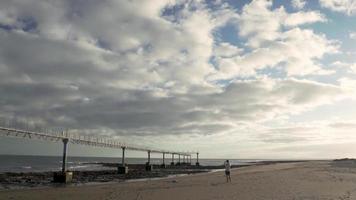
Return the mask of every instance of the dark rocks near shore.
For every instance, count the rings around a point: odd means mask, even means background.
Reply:
[[[330,165],[334,167],[343,168],[355,169],[356,167],[356,159],[352,158],[344,158],[340,159],[336,159],[332,161]]]
[[[117,164],[109,163],[98,163],[106,167],[112,167],[112,170],[88,171],[73,171],[73,182],[69,185],[77,185],[90,183],[111,182],[120,182],[131,179],[157,178],[162,177],[166,177],[171,175],[186,174],[192,174],[197,173],[206,172],[213,169],[221,169],[223,166],[194,166],[186,165],[174,166],[170,166],[166,168],[160,168],[160,165],[154,165],[154,170],[149,172],[145,171],[145,165],[139,164],[129,165],[129,172],[126,174],[117,174]],[[0,189],[8,189],[42,187],[60,186],[63,184],[53,183],[53,172],[39,172],[17,173],[12,173],[9,172],[5,173],[0,173]]]
[[[73,171],[73,179],[71,183],[66,185],[79,185],[91,183],[120,182],[127,180],[157,178],[166,177],[171,175],[188,174],[207,172],[214,170],[224,169],[224,165],[216,166],[199,166],[182,163],[179,165],[166,165],[166,168],[162,168],[160,164],[153,164],[153,171],[146,171],[145,164],[128,164],[129,170],[127,174],[118,174],[117,167],[120,165],[116,163],[84,163],[89,165],[94,164],[99,164],[110,170],[90,171]],[[7,172],[3,173],[0,173],[0,190],[9,189],[17,189],[39,187],[65,186],[65,184],[55,183],[53,181],[53,176],[54,172],[32,172],[20,173]],[[252,165],[264,165],[280,163],[297,162],[305,162],[301,160],[297,161],[269,161],[253,162],[243,165],[233,165],[232,168],[242,167]]]
[[[352,158],[342,158],[340,159],[335,159],[332,161],[337,162],[351,161],[356,162],[356,159]]]
[[[43,186],[47,185],[52,182],[53,178],[53,172],[38,172],[18,173],[13,173],[7,172],[9,173],[0,173],[0,189],[22,188],[41,186]]]

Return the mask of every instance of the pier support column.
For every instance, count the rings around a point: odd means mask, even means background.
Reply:
[[[68,140],[69,142],[68,138],[66,138],[62,140],[63,142],[63,150],[62,165],[62,173],[65,173],[67,169],[66,170],[67,156],[67,150]]]
[[[118,166],[118,173],[121,174],[127,174],[128,172],[128,166],[126,166],[125,159],[125,151],[126,147],[122,147],[122,157],[121,166]]]
[[[148,151],[148,161],[146,163],[146,171],[152,171],[153,169],[153,165],[150,164],[151,151]]]
[[[150,156],[151,152],[149,150],[148,153],[148,159],[147,163],[150,163]]]
[[[178,154],[178,161],[177,165],[180,165],[181,163],[181,156],[182,155]]]
[[[171,165],[174,165],[174,153],[172,153],[172,158]]]
[[[69,140],[68,138],[64,138],[63,140],[62,138],[63,145],[63,149],[62,166],[62,171],[60,172],[55,172],[54,175],[54,182],[64,183],[68,183],[72,181],[73,174],[72,172],[68,172],[66,167],[67,161],[67,147]]]
[[[196,155],[197,155],[196,166],[199,166],[200,165],[199,160],[199,152],[197,152]]]
[[[122,166],[125,166],[125,147],[123,147],[122,150]]]
[[[161,168],[166,168],[165,159],[165,152],[163,152],[163,155],[162,160],[163,158]]]

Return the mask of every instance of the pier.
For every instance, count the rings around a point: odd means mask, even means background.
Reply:
[[[72,173],[67,171],[66,164],[67,164],[68,146],[69,143],[98,147],[121,149],[122,153],[120,166],[119,164],[118,169],[118,173],[124,174],[128,173],[128,167],[125,162],[125,156],[126,150],[147,152],[146,171],[153,171],[153,166],[151,163],[151,154],[154,153],[158,154],[162,154],[162,161],[161,168],[166,167],[165,158],[166,154],[171,154],[172,158],[171,165],[191,164],[191,155],[196,154],[197,158],[196,165],[199,165],[198,158],[199,152],[188,152],[167,150],[144,147],[124,143],[117,140],[113,139],[94,137],[83,136],[75,134],[70,134],[64,131],[55,134],[46,132],[32,131],[14,128],[4,127],[0,126],[0,136],[9,137],[13,137],[27,139],[35,139],[54,142],[63,142],[63,147],[62,168],[61,172],[54,174],[54,180],[57,182],[70,182]],[[178,155],[178,161],[176,164],[173,156]],[[181,163],[181,155],[183,159],[183,163]]]

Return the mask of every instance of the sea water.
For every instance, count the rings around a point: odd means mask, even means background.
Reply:
[[[0,155],[0,172],[36,172],[53,171],[57,171],[61,170],[62,162],[62,157],[56,156],[27,156],[21,155]],[[100,163],[121,163],[121,158],[105,157],[67,157],[67,168],[70,170],[75,171],[99,170],[114,169],[109,167],[103,167]],[[214,166],[223,165],[225,159],[199,159],[200,165],[205,165]],[[127,164],[144,164],[147,162],[147,158],[129,158],[131,157],[125,159]],[[242,165],[247,164],[251,162],[257,162],[262,160],[237,159],[233,159],[229,161],[234,165]],[[151,158],[151,164],[162,164],[162,159],[160,158]],[[192,158],[192,164],[195,164],[196,160]],[[171,162],[171,159],[166,158],[166,162]],[[177,159],[174,161],[177,162]]]

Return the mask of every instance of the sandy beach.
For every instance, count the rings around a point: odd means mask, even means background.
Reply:
[[[121,199],[129,200],[133,199],[150,200],[164,199],[181,200],[237,199],[250,200],[254,199],[258,200],[269,199],[279,200],[296,199],[356,199],[356,165],[354,161],[344,161],[340,162],[324,161],[309,161],[311,162],[288,163],[282,163],[266,165],[244,167],[232,170],[232,183],[226,183],[225,177],[221,171],[209,173],[196,174],[187,176],[166,178],[158,180],[136,181],[110,184],[62,187],[54,188],[31,189],[23,190],[9,190],[0,192],[0,199],[36,199],[40,200],[49,199],[76,199],[95,200],[99,199],[108,200]]]

